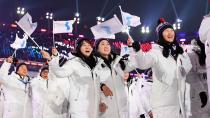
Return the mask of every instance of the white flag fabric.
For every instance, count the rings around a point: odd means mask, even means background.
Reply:
[[[129,48],[127,45],[121,44],[121,49],[120,56],[123,56],[127,54],[129,55],[130,54],[129,51],[130,53]]]
[[[91,26],[91,30],[95,38],[96,39],[105,38],[112,37],[113,35],[122,31],[124,27],[123,26],[119,20],[115,15],[114,17],[106,21],[101,23],[101,24],[96,25],[92,27]]]
[[[114,34],[112,35],[102,37],[104,38],[111,39],[115,39],[115,35]]]
[[[124,26],[128,26],[135,27],[141,24],[140,19],[140,17],[133,15],[130,14],[126,12],[124,12],[121,10],[122,19],[123,23]]]
[[[199,30],[198,34],[199,33],[200,40],[205,44],[206,40],[207,40],[207,36],[210,31],[210,16],[209,15],[205,16],[204,17],[203,22],[202,20]]]
[[[33,23],[32,22],[32,18],[29,13],[26,13],[17,23],[20,28],[28,35],[30,36],[35,30],[37,27],[37,22]]]
[[[18,37],[17,33],[16,36],[16,38],[14,42],[15,43],[10,44],[10,46],[14,49],[16,49],[25,48],[27,43],[28,36],[26,35],[24,35],[24,37],[22,39]]]
[[[73,25],[75,21],[76,20],[70,20],[66,21],[53,21],[53,32],[54,34],[61,33],[72,33],[73,29]]]

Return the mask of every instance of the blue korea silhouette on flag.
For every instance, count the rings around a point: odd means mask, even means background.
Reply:
[[[61,33],[71,33],[73,30],[73,26],[72,26],[75,21],[74,20],[70,20],[68,21],[53,21],[53,32],[54,34]]]
[[[128,26],[135,27],[141,24],[140,19],[140,17],[133,15],[130,14],[126,12],[121,11],[122,18],[123,24],[124,26]]]
[[[106,21],[101,23],[101,24],[96,25],[92,27],[91,26],[91,30],[94,35],[95,39],[106,38],[114,37],[115,34],[120,32],[122,31],[124,27],[116,16],[114,16],[114,17]]]

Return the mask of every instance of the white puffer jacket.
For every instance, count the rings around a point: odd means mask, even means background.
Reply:
[[[154,117],[169,118],[167,117],[175,118],[180,117],[180,108],[182,112],[182,115],[181,113],[182,118],[185,118],[191,115],[190,108],[190,97],[189,84],[186,84],[185,79],[186,81],[186,75],[190,70],[192,66],[189,58],[187,54],[183,52],[183,54],[178,56],[177,61],[174,60],[172,56],[167,57],[166,59],[162,54],[162,47],[156,44],[154,44],[152,48],[149,52],[145,53],[141,51],[137,52],[136,61],[137,67],[141,69],[145,69],[152,68],[153,76],[153,84],[152,88],[151,101],[153,113]]]
[[[43,118],[43,114],[45,102],[47,97],[48,89],[48,80],[43,79],[41,76],[39,76],[37,77],[32,79],[31,83],[32,89],[32,100],[33,114],[33,118]]]
[[[111,63],[111,69],[107,66],[103,67],[101,72],[100,75],[104,75],[100,77],[100,82],[103,83],[109,87],[113,93],[113,96],[111,97],[106,97],[102,92],[102,97],[101,99],[108,107],[107,111],[103,113],[100,114],[100,118],[128,118],[128,97],[126,93],[126,86],[124,80],[124,76],[125,72],[124,71],[128,72],[135,69],[131,61],[129,60],[124,62],[126,66],[125,70],[123,71],[120,66],[119,62],[121,58],[121,56],[117,56],[115,60]]]
[[[11,65],[10,63],[4,62],[0,69],[0,80],[2,81],[5,88],[4,90],[5,94],[4,110],[4,114],[3,118],[33,118],[32,113],[31,92],[31,88],[30,81],[27,77],[26,80],[28,82],[24,83],[22,82],[20,76],[13,72],[11,75],[8,75],[8,72]]]
[[[61,67],[60,68],[58,64],[59,60],[59,57],[55,57],[50,61],[49,66],[50,71],[55,74],[58,78],[62,78],[67,77],[71,78],[73,83],[74,83],[75,90],[71,95],[70,106],[71,118],[98,118],[99,110],[99,102],[100,98],[99,91],[100,90],[99,83],[99,79],[98,70],[100,70],[102,61],[98,60],[98,62],[94,69],[91,70],[87,64],[80,58],[79,57],[75,57],[69,60]]]

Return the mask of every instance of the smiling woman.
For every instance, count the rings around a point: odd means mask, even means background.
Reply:
[[[77,42],[76,52],[76,56],[80,57],[85,63],[86,61],[86,65],[87,63],[91,69],[96,65],[96,62],[93,56],[93,52],[92,54],[93,48],[91,42],[89,39],[81,38],[83,39],[79,39]]]
[[[74,57],[66,62],[62,67],[59,67],[59,56],[54,56],[59,54],[58,53],[54,47],[52,54],[54,55],[52,59],[49,63],[49,70],[53,73],[55,74],[56,78],[61,78],[68,77],[71,81],[73,85],[70,89],[74,89],[73,94],[72,92],[69,100],[70,104],[71,104],[69,108],[68,108],[71,114],[71,118],[98,118],[99,106],[100,99],[99,92],[100,94],[99,87],[99,77],[102,69],[101,68],[102,61],[100,61],[100,59],[96,57],[92,54],[93,48],[89,39],[84,38],[77,40],[76,48],[76,52],[75,57]],[[43,57],[47,59],[51,58],[48,53],[42,50]]]
[[[186,77],[192,66],[189,57],[178,44],[175,39],[175,32],[171,24],[167,23],[162,19],[160,19],[157,26],[156,30],[159,38],[158,40],[158,44],[154,44],[152,49],[148,53],[143,53],[139,48],[139,42],[133,42],[133,47],[137,54],[136,59],[136,66],[141,69],[147,69],[151,67],[153,72],[153,84],[152,88],[151,99],[152,111],[154,118],[178,118],[180,117],[185,118],[189,118],[191,115],[190,107],[189,90],[189,84],[185,83]]]

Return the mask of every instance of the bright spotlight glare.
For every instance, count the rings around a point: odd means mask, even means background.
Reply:
[[[79,17],[80,15],[77,11],[75,14],[76,17]]]

